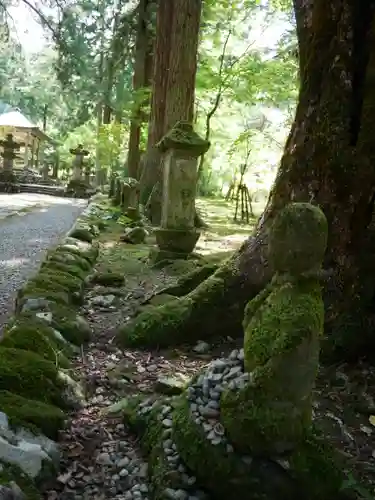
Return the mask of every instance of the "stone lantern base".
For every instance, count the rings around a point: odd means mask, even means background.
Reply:
[[[125,211],[125,215],[131,219],[131,220],[136,221],[140,220],[141,218],[139,211],[140,210],[136,207],[127,207],[127,208]]]
[[[159,228],[155,230],[156,242],[158,246],[158,250],[153,252],[150,257],[154,260],[169,259],[186,259],[193,251],[199,238],[201,233],[197,229],[185,230]]]

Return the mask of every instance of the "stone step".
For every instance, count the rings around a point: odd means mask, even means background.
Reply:
[[[21,183],[20,182],[19,187],[20,192],[25,192],[41,194],[45,194],[57,196],[64,196],[65,188],[61,186],[56,186],[36,184],[27,184]]]

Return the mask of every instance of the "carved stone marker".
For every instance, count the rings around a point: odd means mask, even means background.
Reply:
[[[83,145],[79,144],[76,149],[70,149],[70,153],[75,156],[74,160],[73,161],[73,172],[72,179],[75,180],[82,180],[83,162],[84,157],[89,155],[89,151],[83,149]]]
[[[3,151],[1,155],[3,158],[3,165],[4,171],[13,172],[13,166],[14,160],[17,156],[16,150],[17,152],[23,144],[19,142],[13,141],[13,136],[10,132],[9,134],[7,134],[5,139],[0,141],[0,146],[3,147]]]
[[[42,173],[43,181],[46,182],[49,180],[50,164],[49,166],[48,162],[44,162],[42,169]]]
[[[161,226],[155,231],[157,244],[160,250],[166,258],[186,258],[193,250],[201,234],[194,226],[195,212],[195,203],[197,180],[197,170],[198,158],[209,149],[210,143],[195,133],[191,123],[180,121],[164,137],[157,146],[163,154],[163,188]]]
[[[124,212],[129,217],[136,220],[139,216],[139,193],[140,195],[139,186],[139,181],[130,177],[124,179],[122,190],[122,207]]]

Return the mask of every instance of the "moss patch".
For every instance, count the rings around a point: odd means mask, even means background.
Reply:
[[[72,276],[61,271],[51,271],[43,268],[33,279],[28,282],[27,286],[30,290],[33,286],[39,289],[50,289],[55,291],[59,291],[68,295],[72,303],[81,304],[83,297],[83,281],[78,278]]]
[[[69,264],[57,261],[51,260],[47,260],[42,264],[41,269],[43,271],[51,272],[53,273],[57,271],[62,272],[69,275],[77,278],[83,281],[88,276],[88,272],[83,270],[77,265],[73,264]]]
[[[69,234],[70,237],[86,242],[90,243],[93,241],[94,237],[92,233],[88,228],[82,227],[76,227],[72,229],[72,230]]]
[[[46,262],[56,262],[76,266],[86,272],[90,271],[92,267],[91,263],[86,259],[80,255],[80,253],[73,248],[64,248],[58,247],[49,254]]]
[[[4,348],[0,346],[0,390],[10,391],[26,398],[30,398],[57,406],[63,408],[66,406],[62,396],[64,385],[58,378],[58,371],[55,365],[34,353],[19,349]]]
[[[31,284],[27,284],[26,286],[19,291],[17,296],[16,303],[16,311],[20,311],[25,303],[29,299],[44,299],[51,302],[64,306],[70,305],[71,301],[69,295],[65,291],[59,290],[51,290],[37,287]]]
[[[298,274],[321,267],[326,249],[328,236],[328,224],[325,215],[319,208],[308,203],[289,203],[277,216],[273,222],[269,237],[269,255],[270,261],[274,270],[280,273],[285,273]]]
[[[0,409],[8,416],[9,422],[12,427],[22,427],[29,428],[34,432],[37,428],[45,435],[51,439],[57,440],[58,436],[58,431],[64,427],[66,416],[60,408],[35,400],[31,400],[5,390],[0,390]]]
[[[36,353],[45,359],[54,363],[59,367],[64,368],[70,368],[70,362],[64,354],[68,350],[65,346],[61,345],[51,329],[47,326],[40,322],[34,321],[30,318],[13,323],[11,327],[6,330],[4,335],[0,341],[1,347],[20,349]]]
[[[226,446],[221,444],[215,445],[208,441],[202,427],[197,425],[192,419],[187,402],[182,397],[180,403],[174,411],[173,428],[173,438],[177,445],[178,450],[184,461],[189,468],[196,476],[202,485],[212,492],[218,500],[226,500],[230,498],[247,498],[250,491],[253,499],[282,500],[301,500],[294,493],[293,482],[279,465],[270,461],[257,459],[250,460],[246,463],[241,456],[233,452],[227,452]]]
[[[163,152],[164,152],[170,149],[176,149],[191,152],[200,155],[206,153],[210,146],[210,142],[203,139],[195,132],[191,123],[183,121],[179,121],[174,126],[161,140],[156,146]]]
[[[173,343],[177,344],[186,340],[178,335],[179,329],[183,324],[185,319],[189,317],[193,303],[192,300],[187,297],[181,300],[177,298],[173,300],[169,301],[165,304],[148,310],[144,310],[135,320],[118,331],[118,339],[121,344],[129,346],[154,347],[167,347]],[[170,335],[171,330],[176,333],[172,340]]]
[[[319,284],[314,281],[292,286],[288,283],[275,288],[258,309],[246,329],[244,345],[245,357],[245,370],[252,374],[252,382],[243,389],[234,391],[228,390],[222,395],[222,420],[231,438],[242,450],[264,454],[281,453],[284,449],[290,449],[299,439],[311,422],[311,399],[319,364],[319,338],[323,332],[324,311]]]
[[[75,345],[79,346],[90,340],[91,334],[91,330],[88,324],[83,317],[79,315],[77,311],[71,308],[55,304],[49,304],[47,310],[52,313],[52,319],[50,323],[50,326],[55,329],[69,342]]]

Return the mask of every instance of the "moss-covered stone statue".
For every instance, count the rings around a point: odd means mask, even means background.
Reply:
[[[226,358],[214,360],[190,381],[180,396],[155,400],[131,400],[125,406],[126,420],[141,436],[145,451],[149,456],[149,475],[151,482],[151,498],[159,500],[166,498],[213,498],[217,500],[232,498],[255,500],[341,500],[352,498],[343,490],[344,468],[334,449],[328,445],[315,427],[312,417],[312,393],[319,362],[319,340],[322,334],[324,312],[319,281],[321,267],[327,243],[327,221],[320,209],[305,203],[289,204],[276,218],[269,234],[269,259],[276,273],[269,286],[249,303],[245,311],[244,326],[245,334],[244,349],[236,349]]]
[[[311,423],[311,398],[319,363],[319,341],[323,331],[324,310],[319,279],[319,273],[326,248],[328,231],[326,218],[319,208],[306,203],[289,204],[278,216],[270,230],[269,259],[275,274],[270,286],[247,304],[245,312],[244,325],[244,368],[251,376],[251,381],[241,390],[227,390],[222,397],[222,420],[232,440],[243,450],[263,454],[278,454],[293,449]]]

